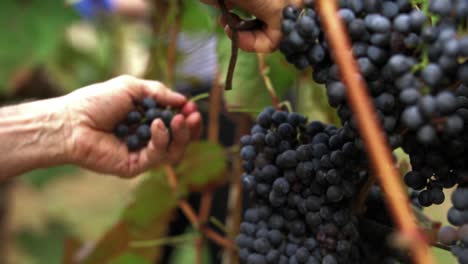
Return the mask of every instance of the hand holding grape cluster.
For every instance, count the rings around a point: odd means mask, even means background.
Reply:
[[[70,143],[67,151],[72,163],[100,172],[130,177],[134,176],[162,162],[176,163],[181,159],[186,148],[190,141],[198,137],[201,129],[201,116],[193,102],[188,102],[184,96],[168,89],[160,82],[140,79],[129,76],[121,76],[105,82],[92,85],[78,90],[66,96],[68,111],[70,115],[71,123],[68,136]],[[161,105],[173,109],[178,109],[177,114],[168,109],[160,109]],[[123,144],[116,135],[124,138],[127,144]],[[120,124],[124,118],[126,122]]]
[[[151,125],[153,121],[159,118],[161,119],[168,130],[170,130],[170,125],[175,113],[171,109],[167,109],[158,105],[154,99],[150,97],[145,97],[135,108],[135,109],[128,113],[126,120],[123,122],[119,123],[115,129],[116,136],[125,140],[129,150],[132,151],[136,151],[146,146],[151,138]]]

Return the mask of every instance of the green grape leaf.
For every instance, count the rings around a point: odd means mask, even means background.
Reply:
[[[71,235],[72,231],[62,222],[51,219],[43,231],[39,232],[26,229],[19,232],[15,238],[22,252],[35,261],[34,263],[60,263],[63,253],[63,243],[67,237]]]
[[[81,263],[92,264],[105,263],[111,259],[120,258],[125,254],[132,254],[142,259],[147,261],[155,259],[160,252],[154,248],[130,248],[130,242],[135,241],[148,240],[164,236],[168,230],[167,226],[177,205],[177,199],[172,193],[171,189],[167,183],[166,177],[162,171],[156,171],[150,175],[147,179],[143,180],[135,191],[134,200],[123,212],[120,222],[115,225],[98,243],[93,251]]]
[[[143,182],[136,191],[134,201],[125,211],[123,215],[123,220],[128,223],[133,230],[135,235],[140,235],[140,231],[144,233],[146,232],[145,227],[151,224],[158,219],[166,217],[169,212],[177,206],[177,201],[173,195],[171,189],[168,184],[164,172],[159,170],[151,174],[151,177]]]
[[[130,237],[127,223],[122,222],[113,226],[100,240],[89,254],[82,259],[81,258],[79,263],[90,264],[105,263],[112,259],[117,257],[125,253],[128,248]],[[75,252],[75,257],[78,252]]]
[[[201,141],[190,144],[185,154],[185,158],[176,169],[177,176],[180,180],[181,184],[186,186],[193,190],[198,190],[209,184],[215,184],[224,180],[224,173],[226,169],[226,161],[223,148],[218,144],[212,143],[205,141]]]
[[[175,169],[175,173],[179,180],[179,189],[176,196],[168,184],[166,172],[161,169],[153,172],[139,185],[134,194],[134,200],[124,211],[120,220],[97,244],[95,248],[82,262],[88,264],[106,263],[108,261],[117,259],[119,264],[135,257],[140,258],[145,261],[155,259],[160,252],[153,247],[143,248],[130,247],[131,242],[142,241],[160,238],[166,235],[168,225],[172,215],[177,206],[178,198],[187,194],[186,188],[198,188],[221,181],[223,177],[226,166],[223,149],[220,145],[207,142],[196,142],[189,145],[184,159],[179,166]]]
[[[0,80],[0,87],[5,88],[13,73],[19,69],[34,64],[43,63],[50,59],[56,50],[58,44],[62,38],[66,27],[78,17],[72,8],[67,6],[62,2],[54,0],[32,0],[26,1],[4,0],[0,9],[0,26],[2,29],[3,36],[0,40]]]

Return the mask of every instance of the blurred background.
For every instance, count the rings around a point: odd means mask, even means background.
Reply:
[[[230,43],[217,23],[217,11],[201,4],[198,0],[68,0],[1,0],[0,8],[0,103],[4,105],[35,99],[55,97],[93,83],[103,81],[124,73],[165,82],[174,89],[191,96],[207,93],[214,84],[224,79],[230,52]],[[148,179],[144,176],[131,180],[124,180],[106,175],[99,175],[70,165],[31,172],[12,181],[0,183],[0,264],[52,264],[64,262],[69,243],[79,240],[80,248],[99,240],[120,221],[129,206],[137,200],[141,183]],[[226,148],[233,147],[239,126],[264,107],[272,103],[260,73],[268,72],[278,97],[291,103],[294,109],[314,119],[332,123],[338,122],[334,112],[329,109],[322,89],[311,89],[310,72],[299,73],[291,68],[278,53],[262,57],[241,52],[234,80],[234,91],[224,94],[224,109],[220,118],[221,130],[220,141]],[[193,244],[181,244],[153,259],[155,263],[194,263]],[[229,187],[227,183],[219,188],[215,205],[211,213],[223,221],[226,216],[225,210]],[[180,234],[190,228],[176,212],[162,233]],[[433,219],[446,223],[445,212],[450,205],[446,204],[426,210]],[[206,250],[205,263],[220,263],[218,248],[211,245]],[[111,263],[149,263],[134,255],[127,255]],[[455,263],[445,252],[434,250],[442,263]],[[198,103],[206,118],[209,107],[205,99]],[[190,200],[196,206],[198,194],[192,194]],[[158,207],[156,201],[145,201],[151,206]],[[262,68],[260,61],[266,61],[267,68]]]

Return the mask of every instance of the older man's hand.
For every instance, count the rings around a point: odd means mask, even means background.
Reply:
[[[162,162],[176,162],[180,160],[189,142],[200,134],[201,122],[201,116],[194,103],[187,103],[187,99],[183,95],[173,92],[157,81],[142,80],[128,76],[122,76],[105,82],[96,84],[78,90],[64,97],[67,107],[68,122],[66,127],[67,153],[71,162],[83,167],[100,172],[118,175],[124,177],[132,177]],[[126,114],[131,110],[135,101],[140,101],[145,97],[151,97],[162,104],[183,109],[181,113],[176,115],[171,122],[171,140],[167,129],[161,119],[154,120],[151,126],[152,138],[146,147],[138,152],[129,152],[126,145],[113,135],[113,129],[118,122],[125,118]]]

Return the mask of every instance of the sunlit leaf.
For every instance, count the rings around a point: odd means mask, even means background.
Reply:
[[[223,148],[218,144],[203,142],[192,143],[188,148],[183,162],[177,167],[176,172],[181,181],[181,184],[185,184],[193,189],[198,189],[208,184],[217,183],[224,180],[224,172],[226,168],[226,162]]]
[[[177,202],[175,197],[172,193],[162,172],[158,172],[146,179],[142,182],[135,192],[135,196],[134,200],[124,211],[120,222],[116,225],[101,239],[96,247],[93,251],[83,262],[89,264],[105,263],[105,262],[125,254],[131,253],[145,260],[152,260],[157,257],[159,252],[154,248],[130,248],[130,241],[146,240],[164,236],[167,231],[167,226],[174,209],[176,208]]]
[[[130,238],[128,230],[128,227],[126,223],[120,223],[116,225],[104,235],[89,255],[84,258],[81,262],[87,264],[102,263],[106,263],[111,259],[120,255],[127,249]]]
[[[36,261],[35,263],[60,263],[62,259],[64,239],[71,234],[70,229],[61,222],[51,220],[47,225],[45,230],[43,232],[39,232],[30,230],[22,230],[16,237],[22,251],[26,253],[28,256]]]
[[[125,211],[123,215],[123,220],[128,223],[132,230],[145,232],[144,228],[158,219],[166,217],[177,205],[177,201],[172,194],[172,191],[167,183],[166,177],[161,170],[155,173],[141,184],[136,192],[134,201]]]

